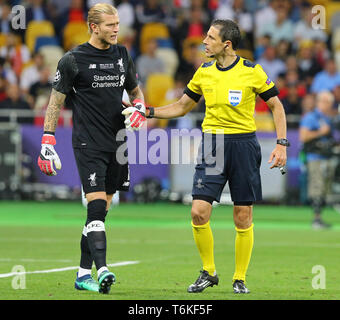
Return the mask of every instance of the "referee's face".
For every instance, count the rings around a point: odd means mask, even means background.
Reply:
[[[221,31],[217,28],[213,26],[211,26],[207,33],[207,37],[203,40],[203,44],[205,45],[205,53],[207,57],[214,57],[224,52],[224,50],[226,46],[226,42],[222,42],[222,38],[221,40],[219,33]]]
[[[110,15],[103,13],[101,17],[102,19],[101,23],[97,26],[96,31],[97,36],[100,41],[105,45],[112,45],[117,44],[118,35],[119,27],[119,19],[118,15]]]

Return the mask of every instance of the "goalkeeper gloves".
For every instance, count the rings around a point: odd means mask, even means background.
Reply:
[[[53,163],[54,164],[56,169],[60,170],[61,168],[61,162],[58,155],[54,149],[54,145],[56,144],[56,140],[54,136],[55,135],[48,134],[44,134],[42,138],[41,146],[42,146],[39,158],[38,159],[38,165],[41,171],[47,175],[52,176],[57,174],[53,167]]]
[[[131,131],[135,130],[136,131],[140,129],[146,121],[146,115],[145,117],[146,109],[145,105],[143,101],[138,99],[136,99],[132,102],[132,106],[127,107],[127,108],[122,111],[122,114],[125,115],[126,120],[125,121],[126,129],[127,129]]]

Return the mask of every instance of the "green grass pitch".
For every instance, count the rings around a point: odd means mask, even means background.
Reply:
[[[78,264],[80,255],[79,242],[86,214],[85,209],[80,203],[68,202],[12,202],[2,201],[0,205],[0,300],[68,300],[73,299],[86,300],[236,300],[340,300],[340,215],[330,207],[326,209],[323,216],[326,221],[333,224],[333,229],[316,231],[311,229],[312,211],[307,207],[264,206],[258,205],[254,207],[254,249],[247,276],[247,284],[252,293],[248,295],[236,295],[232,293],[231,280],[234,270],[234,244],[235,232],[232,219],[232,206],[219,206],[214,208],[211,223],[215,239],[215,260],[220,280],[220,284],[199,294],[190,294],[186,292],[187,286],[197,279],[201,265],[199,256],[193,240],[190,222],[190,207],[178,204],[122,204],[111,209],[108,215],[106,225],[108,246],[107,263],[114,264],[125,262],[136,262],[109,268],[117,275],[117,283],[113,286],[109,295],[74,290],[74,282]],[[326,289],[315,289],[312,285],[320,274],[311,272],[314,266],[323,266]],[[14,266],[22,266],[27,273],[21,278],[9,274]],[[16,284],[22,284],[24,289],[16,288]]]

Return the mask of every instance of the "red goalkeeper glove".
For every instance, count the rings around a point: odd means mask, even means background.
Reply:
[[[136,131],[140,129],[146,121],[146,109],[145,105],[143,101],[138,99],[135,99],[130,107],[127,108],[122,111],[122,114],[125,115],[126,120],[124,122],[126,126],[127,129],[131,131]]]
[[[57,174],[53,167],[53,163],[54,164],[56,169],[60,170],[61,168],[61,162],[59,157],[54,148],[55,143],[56,145],[56,140],[54,136],[55,135],[48,134],[44,134],[42,138],[41,146],[42,144],[42,146],[39,158],[38,159],[38,165],[41,171],[47,175],[52,176]]]

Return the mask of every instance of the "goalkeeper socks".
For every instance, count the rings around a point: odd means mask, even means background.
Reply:
[[[88,244],[89,248],[97,269],[98,270],[101,268],[106,266],[106,236],[104,223],[106,211],[106,201],[101,199],[91,201],[88,205],[88,214],[87,235]]]
[[[254,240],[253,227],[253,223],[249,228],[245,229],[241,229],[235,228],[236,232],[235,247],[235,272],[233,277],[233,281],[236,280],[241,280],[245,281],[246,275],[252,252],[253,244]]]
[[[195,225],[191,221],[194,239],[200,255],[203,265],[203,270],[207,271],[212,277],[215,273],[214,253],[213,252],[214,242],[209,220],[206,224],[202,225]]]
[[[90,270],[92,269],[93,260],[90,249],[88,244],[87,233],[87,228],[88,227],[84,226],[82,235],[80,243],[81,253],[80,264],[80,268]]]

